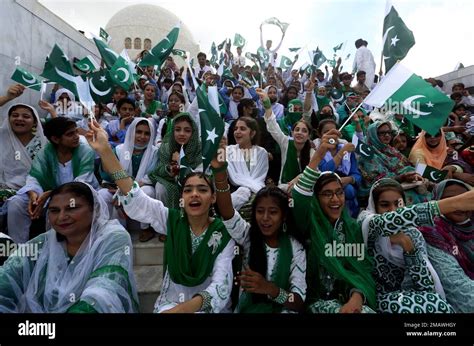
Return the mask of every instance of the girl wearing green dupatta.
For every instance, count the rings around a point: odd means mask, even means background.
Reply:
[[[425,184],[420,176],[415,173],[415,169],[405,156],[404,156],[396,149],[390,145],[393,135],[391,126],[389,122],[376,122],[369,126],[367,134],[367,144],[372,147],[374,154],[371,159],[359,159],[358,162],[363,179],[359,189],[359,196],[364,199],[368,199],[371,186],[377,181],[382,178],[391,178],[396,180],[403,185],[403,183],[417,183],[416,188],[405,189],[406,201],[408,206],[414,204],[429,201],[432,195],[427,190]]]
[[[159,149],[159,161],[155,170],[147,176],[155,186],[156,198],[162,201],[167,207],[174,208],[179,208],[179,202],[180,194],[178,182],[180,173],[178,163],[181,149],[183,149],[188,172],[195,170],[202,164],[201,148],[197,126],[194,121],[188,113],[179,113],[173,120],[171,126],[171,131],[167,133]]]
[[[303,113],[303,102],[298,99],[292,99],[288,104],[288,110],[285,114],[284,117],[277,121],[279,126],[281,130],[285,135],[290,136],[292,131],[293,125],[297,122],[302,119]]]
[[[146,81],[144,91],[144,99],[139,101],[137,105],[141,112],[141,116],[146,118],[153,117],[153,119],[158,120],[159,118],[157,112],[162,111],[163,107],[162,102],[155,100],[156,94],[156,86]]]
[[[299,228],[311,242],[307,255],[308,265],[307,273],[308,293],[307,305],[309,312],[318,313],[349,313],[372,312],[376,305],[375,292],[375,285],[371,275],[372,269],[372,260],[368,258],[365,248],[361,230],[355,220],[350,217],[348,211],[344,209],[344,191],[340,178],[332,172],[325,172],[321,174],[315,170],[327,151],[336,145],[328,143],[330,139],[334,139],[334,144],[340,135],[337,130],[332,130],[323,136],[321,144],[303,173],[293,191],[294,205],[292,209]],[[313,198],[313,187],[317,195]]]
[[[210,163],[214,172],[219,212],[224,220],[224,224],[232,237],[243,249],[243,269],[237,276],[241,286],[240,296],[235,312],[248,313],[267,313],[296,312],[301,310],[306,294],[306,284],[305,280],[306,266],[306,256],[302,245],[292,234],[294,224],[287,195],[277,187],[264,187],[257,193],[252,205],[251,223],[246,222],[233,207],[225,162],[220,162],[216,158]],[[221,153],[226,149],[221,141]]]
[[[89,143],[100,155],[104,169],[114,178],[119,190],[119,201],[128,215],[132,215],[136,221],[151,224],[152,228],[168,236],[165,243],[163,284],[160,295],[155,305],[155,312],[183,313],[202,312],[230,312],[230,295],[232,287],[232,260],[234,256],[234,243],[221,220],[209,216],[210,210],[216,199],[213,184],[201,173],[191,173],[182,180],[183,190],[182,195],[182,210],[166,208],[161,201],[150,198],[144,193],[137,183],[132,180],[123,169],[107,142],[107,134],[94,122],[92,128],[86,137]]]

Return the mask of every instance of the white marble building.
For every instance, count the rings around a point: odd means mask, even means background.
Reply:
[[[161,7],[147,4],[139,4],[126,7],[115,14],[109,21],[105,27],[105,29],[112,38],[109,44],[115,51],[120,52],[125,48],[127,48],[130,58],[134,59],[144,48],[149,50],[165,37],[174,26],[180,22],[179,18],[171,12]],[[184,23],[181,22],[181,27],[177,43],[175,48],[184,50],[190,52],[192,56],[196,56],[199,51],[199,47],[194,40],[191,32]],[[179,58],[175,57],[176,63],[180,63]]]
[[[45,7],[36,0],[0,0],[0,30],[1,34],[0,55],[0,93],[5,95],[8,85],[15,83],[10,78],[14,71],[17,64],[29,71],[38,74],[42,72],[46,57],[51,51],[55,43],[61,47],[71,60],[75,57],[82,58],[90,54],[100,61],[99,55],[94,43],[88,39],[74,28]],[[39,99],[39,92],[32,90],[25,90],[24,94],[14,101],[27,103],[36,106]],[[7,104],[0,108],[0,124],[6,111],[11,103]]]

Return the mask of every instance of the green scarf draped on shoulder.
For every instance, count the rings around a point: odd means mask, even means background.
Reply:
[[[288,147],[286,155],[286,159],[285,164],[283,168],[281,180],[282,183],[287,183],[294,179],[298,175],[301,173],[300,165],[297,158],[297,150],[293,140],[291,139],[288,143]]]
[[[175,209],[169,209],[169,214],[167,224],[167,238],[165,243],[164,266],[173,282],[184,286],[191,287],[197,286],[203,283],[211,274],[217,257],[227,245],[231,238],[221,219],[217,218],[210,224],[199,246],[193,254],[191,240],[190,227],[186,216],[181,216],[179,210]]]
[[[286,233],[280,232],[278,252],[276,264],[271,277],[271,281],[278,287],[288,291],[290,284],[291,260],[292,262],[293,255],[291,243],[289,236]],[[263,302],[255,303],[252,298],[256,295],[244,291],[240,296],[237,310],[241,313],[279,313],[283,310],[283,305],[278,304],[267,299],[267,300]]]
[[[31,170],[29,174],[37,179],[44,191],[49,191],[59,186],[59,182],[56,180],[58,171],[58,159],[56,150],[53,144],[49,142],[37,155],[33,161]],[[78,147],[73,150],[72,162],[73,174],[74,178],[94,171],[94,166],[95,152],[87,145],[81,143]]]
[[[307,262],[308,302],[312,302],[321,298],[322,286],[319,276],[319,267],[322,266],[336,279],[344,282],[347,290],[346,295],[353,288],[359,289],[365,296],[368,305],[372,308],[376,308],[376,302],[375,283],[372,277],[373,263],[372,259],[368,257],[364,243],[361,229],[355,220],[351,218],[346,208],[338,222],[342,224],[346,244],[360,244],[364,250],[365,255],[363,260],[359,260],[358,257],[348,257],[326,256],[325,249],[327,244],[333,245],[333,241],[339,243],[336,231],[323,212],[317,198],[312,198],[311,207],[311,224],[310,237],[311,243],[307,257]]]

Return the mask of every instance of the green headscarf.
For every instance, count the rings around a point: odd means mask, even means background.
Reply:
[[[168,232],[165,244],[164,261],[164,265],[174,283],[190,287],[198,286],[204,282],[210,275],[214,267],[215,260],[227,245],[231,238],[226,228],[223,223],[219,218],[215,218],[206,231],[205,235],[198,247],[193,255],[191,241],[190,228],[186,215],[181,216],[179,210],[173,209],[169,209],[167,228]]]
[[[40,151],[39,151],[32,163],[32,166],[29,174],[37,179],[44,191],[50,191],[60,185],[56,180],[58,172],[58,159],[56,150],[53,144],[50,142]],[[78,147],[73,150],[72,163],[73,174],[74,178],[94,171],[94,166],[95,152],[87,145],[81,143]]]
[[[180,152],[181,146],[175,141],[174,134],[175,124],[181,119],[185,119],[191,123],[192,129],[192,134],[188,143],[184,146],[184,150],[187,166],[190,170],[194,169],[202,163],[201,145],[200,143],[198,130],[196,125],[189,113],[180,113],[173,118],[167,132],[159,149],[159,161],[155,170],[148,175],[154,186],[158,182],[164,186],[168,194],[168,201],[164,201],[165,205],[170,208],[178,208],[180,195],[179,188],[175,177],[171,177],[166,170],[170,163],[174,152]]]
[[[278,120],[278,123],[281,129],[285,135],[291,135],[291,130],[292,126],[302,118],[302,112],[290,112],[289,110],[291,109],[296,105],[303,107],[303,102],[298,99],[294,99],[289,102],[288,103],[288,110],[285,115],[282,119]]]
[[[319,267],[322,266],[337,279],[346,282],[347,294],[351,288],[356,288],[363,292],[369,306],[375,308],[376,304],[375,283],[371,275],[373,267],[372,259],[369,258],[366,251],[364,260],[360,261],[355,257],[347,257],[325,256],[325,244],[333,244],[333,241],[339,242],[334,228],[321,209],[317,196],[311,201],[311,224],[310,237],[311,243],[307,258],[308,295],[309,299],[313,301],[321,298],[322,286],[319,276]],[[345,235],[345,243],[359,244],[365,249],[362,233],[360,227],[355,220],[351,218],[347,210],[345,208],[340,218],[336,223],[336,227],[342,223],[342,228]]]

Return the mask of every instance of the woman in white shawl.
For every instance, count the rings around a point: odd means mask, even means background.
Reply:
[[[255,119],[248,117],[242,117],[236,120],[236,125],[234,131],[234,136],[237,144],[227,146],[226,152],[228,164],[228,169],[230,181],[233,186],[238,188],[232,194],[232,203],[236,210],[240,210],[241,207],[249,201],[252,194],[256,194],[259,190],[265,186],[265,180],[269,167],[267,150],[257,145],[259,132],[258,128],[258,124]]]
[[[70,118],[75,121],[79,121],[83,119],[82,109],[83,108],[76,103],[75,95],[67,89],[61,88],[56,91],[55,96],[55,101],[54,105],[57,116],[62,116]]]
[[[155,132],[155,127],[153,119],[141,118],[135,118],[132,122],[127,131],[124,143],[119,145],[114,149],[115,153],[126,172],[136,180],[147,195],[154,198],[155,196],[155,190],[147,176],[155,167],[158,161],[158,150],[153,144],[152,136]],[[124,214],[120,212],[116,215],[114,205],[114,195],[117,187],[111,186],[112,180],[108,174],[102,171],[101,174],[106,183],[102,184],[108,188],[99,189],[99,194],[105,201],[109,209],[110,218],[118,218],[123,225],[127,225],[127,220]],[[154,232],[149,229],[150,225],[145,223],[140,223],[141,234],[139,240],[144,241],[150,240],[153,236]]]
[[[18,103],[8,108],[7,117],[0,128],[0,205],[3,209],[0,213],[2,216],[6,211],[6,203],[2,206],[7,199],[15,195],[17,191],[23,187],[26,183],[26,178],[31,168],[32,161],[36,155],[47,142],[47,140],[43,133],[43,129],[37,111],[32,107],[23,103]]]
[[[417,222],[425,223],[428,216],[430,204],[419,204],[414,218],[409,211],[399,209],[391,224],[385,224],[382,219],[374,218],[379,214],[391,212],[404,207],[404,194],[403,189],[399,183],[392,179],[386,178],[377,181],[371,188],[368,208],[359,215],[358,221],[361,225],[365,243],[369,255],[375,259],[373,275],[376,283],[377,295],[377,308],[378,312],[401,313],[427,313],[454,312],[451,307],[445,300],[445,294],[439,278],[428,258],[424,239],[420,231],[416,228]]]
[[[10,257],[0,269],[0,312],[35,313],[122,313],[138,312],[138,297],[132,269],[132,245],[129,233],[116,221],[109,221],[107,206],[91,186],[80,182],[65,183],[52,191],[48,209],[48,220],[51,227],[48,231],[31,240]]]

